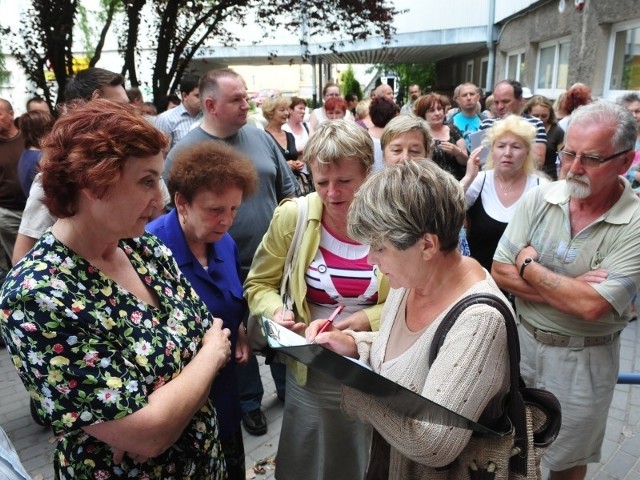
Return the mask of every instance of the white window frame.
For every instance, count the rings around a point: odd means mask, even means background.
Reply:
[[[521,68],[522,64],[524,63],[522,59],[525,54],[525,49],[519,49],[505,52],[505,68],[504,75],[505,79],[515,80],[521,83],[521,77],[522,73]],[[509,74],[509,58],[516,56],[516,62],[517,66],[516,71],[516,78],[512,78]]]
[[[490,88],[487,84],[489,65],[489,57],[485,56],[480,59],[480,69],[478,83],[479,87],[482,88],[483,92],[487,92]],[[484,78],[482,78],[483,74],[484,70]]]
[[[625,90],[615,89],[611,87],[611,72],[613,65],[615,50],[615,37],[619,32],[636,28],[640,28],[640,20],[633,20],[612,25],[609,42],[609,45],[606,64],[604,87],[603,92],[603,98],[614,101],[625,94],[633,92],[636,90]]]
[[[470,60],[466,62],[465,69],[465,82],[472,82],[473,84],[474,64],[474,60]]]
[[[559,61],[560,51],[560,46],[567,44],[571,48],[571,36],[566,36],[560,38],[545,42],[539,44],[536,59],[535,87],[534,89],[536,94],[552,99],[556,98],[570,86],[568,85],[562,86],[558,86]],[[538,77],[540,70],[541,50],[551,47],[555,47],[552,80],[552,88],[538,88]]]

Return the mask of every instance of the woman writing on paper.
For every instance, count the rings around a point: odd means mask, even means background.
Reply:
[[[252,314],[265,316],[301,335],[306,327],[313,319],[327,319],[339,303],[346,307],[335,321],[336,327],[362,331],[377,330],[380,313],[389,286],[378,269],[367,263],[369,247],[353,240],[347,233],[347,212],[355,193],[365,180],[373,165],[373,146],[369,134],[350,119],[324,122],[311,137],[305,148],[303,159],[311,171],[316,191],[303,199],[308,205],[308,216],[292,277],[293,311],[283,311],[283,301],[279,292],[285,261],[297,223],[297,202],[285,200],[275,211],[270,227],[257,251],[245,285],[245,293]],[[287,395],[277,456],[276,479],[315,479],[350,480],[363,477],[368,459],[370,443],[370,428],[344,415],[340,409],[341,390],[338,382],[295,363],[287,369]],[[351,459],[348,463],[329,460],[340,457]]]
[[[478,421],[488,404],[492,405],[489,418],[501,416],[500,406],[509,384],[507,339],[504,319],[494,308],[481,304],[468,308],[457,318],[433,364],[429,367],[430,346],[436,329],[450,308],[459,300],[474,293],[492,293],[507,302],[490,276],[474,259],[462,256],[457,249],[459,233],[465,214],[464,197],[457,180],[430,161],[422,160],[390,165],[368,179],[358,192],[349,210],[348,231],[350,237],[371,245],[368,260],[387,276],[392,288],[383,310],[379,332],[345,332],[335,329],[315,335],[324,324],[321,320],[313,322],[306,331],[306,337],[339,353],[367,362],[374,371],[465,417]],[[471,431],[439,425],[402,416],[390,410],[374,398],[345,386],[343,393],[343,408],[345,412],[373,426],[375,430],[368,477],[372,479],[447,478],[447,470],[435,471],[454,461],[470,439]]]

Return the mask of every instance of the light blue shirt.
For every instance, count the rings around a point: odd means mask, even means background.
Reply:
[[[189,133],[194,122],[199,121],[202,117],[201,113],[199,113],[193,118],[186,109],[182,103],[176,107],[163,113],[156,117],[155,122],[155,126],[167,134],[170,140],[170,149],[179,141]]]
[[[31,478],[23,467],[15,450],[4,430],[0,426],[0,479],[5,480],[31,480]]]

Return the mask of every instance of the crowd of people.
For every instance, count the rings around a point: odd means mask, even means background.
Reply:
[[[54,466],[57,478],[246,478],[243,434],[264,435],[268,428],[262,405],[264,390],[246,332],[248,316],[265,317],[311,341],[368,364],[372,370],[473,421],[499,416],[510,386],[505,320],[495,308],[479,304],[461,313],[432,366],[428,361],[435,332],[453,305],[476,292],[496,295],[518,316],[522,374],[529,386],[548,389],[562,402],[563,427],[542,460],[554,480],[584,479],[587,464],[598,461],[619,364],[620,331],[635,317],[633,303],[640,280],[640,140],[640,97],[633,92],[615,102],[593,99],[589,87],[576,83],[555,103],[506,78],[494,86],[490,103],[474,83],[464,82],[449,96],[408,85],[408,100],[400,109],[392,87],[382,83],[365,100],[331,82],[324,84],[322,104],[311,111],[305,98],[276,96],[262,101],[263,123],[250,124],[246,84],[237,72],[224,68],[181,79],[179,96],[168,98],[161,112],[118,74],[94,67],[78,74],[66,88],[66,103],[54,112],[36,97],[28,102],[28,112],[15,120],[10,102],[0,98],[0,240],[6,277],[0,292],[0,330],[32,402],[32,416],[58,436]],[[444,478],[469,441],[472,432],[412,418],[299,362],[271,362],[270,368],[284,411],[275,472],[276,479]],[[291,271],[293,308],[286,308],[280,289],[295,231],[303,232]],[[305,223],[297,227],[299,204],[304,201]],[[343,308],[328,329],[326,321],[338,305]]]

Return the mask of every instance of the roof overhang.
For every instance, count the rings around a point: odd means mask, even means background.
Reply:
[[[396,35],[390,44],[385,46],[381,38],[371,38],[364,41],[309,44],[307,50],[299,44],[275,45],[262,44],[226,47],[202,47],[194,57],[194,63],[202,62],[210,68],[220,66],[247,65],[279,65],[309,63],[313,61],[336,64],[378,64],[409,63],[424,64],[437,62],[452,57],[470,55],[486,47],[487,27],[468,27],[462,28],[406,33]]]

